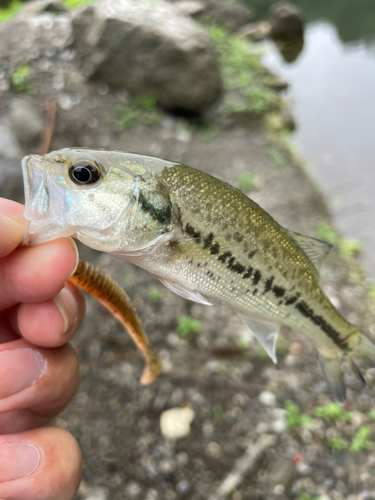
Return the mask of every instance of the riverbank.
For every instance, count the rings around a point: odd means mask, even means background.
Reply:
[[[88,297],[86,322],[73,342],[80,359],[82,382],[76,397],[55,423],[71,431],[78,440],[83,452],[83,482],[77,498],[103,500],[138,499],[157,500],[227,498],[234,500],[257,499],[369,500],[375,488],[371,450],[375,439],[375,426],[372,394],[361,387],[349,370],[344,370],[350,404],[346,410],[332,404],[318,364],[315,349],[305,337],[286,330],[278,345],[278,364],[274,366],[231,310],[219,304],[210,308],[184,300],[163,287],[155,278],[128,263],[82,247],[80,256],[101,266],[117,279],[131,297],[153,346],[163,361],[164,372],[152,386],[139,386],[142,361],[117,321]],[[14,141],[13,153],[4,158],[4,145],[0,166],[14,167],[1,184],[1,195],[20,196],[19,161],[23,146],[17,143],[17,130],[9,126],[9,115],[15,99],[21,97],[40,111],[54,97],[51,88],[58,83],[57,74],[70,75],[70,81],[54,94],[58,104],[52,147],[56,149],[76,145],[128,150],[166,158],[193,166],[219,177],[243,190],[285,227],[307,235],[335,240],[336,244],[321,271],[322,287],[342,314],[364,331],[374,330],[374,302],[366,288],[366,279],[355,252],[331,227],[331,217],[319,188],[313,183],[289,143],[287,125],[290,121],[285,105],[274,88],[276,80],[261,65],[257,49],[234,38],[218,27],[211,27],[208,32],[215,44],[224,85],[224,98],[201,117],[177,116],[163,111],[149,98],[135,99],[98,81],[86,82],[68,57],[69,52],[61,59],[59,50],[30,61],[27,77],[22,81],[27,90],[17,89],[10,75],[14,69],[4,70],[11,85],[0,94],[1,124]],[[170,442],[161,435],[159,423],[161,413],[172,407],[189,405],[196,414],[188,437]],[[244,457],[245,470],[235,488],[220,496],[222,482],[231,472],[239,457]],[[276,439],[258,453],[258,462],[247,460],[250,451],[260,447],[259,439],[268,433]],[[369,370],[366,375],[370,388],[375,382],[375,370]]]

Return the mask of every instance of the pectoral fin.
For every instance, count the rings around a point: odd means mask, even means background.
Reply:
[[[159,279],[165,286],[178,295],[184,298],[201,304],[208,305],[212,305],[205,297],[198,292],[190,290],[184,287],[183,286],[172,281],[161,278]]]
[[[277,362],[276,353],[276,345],[278,334],[280,327],[279,325],[272,323],[253,318],[240,313],[237,313],[240,318],[248,327],[254,336],[263,347],[266,351],[271,359],[275,364]]]
[[[330,358],[326,358],[319,354],[319,359],[320,365],[330,391],[337,402],[342,403],[346,400],[346,392],[341,365],[341,361],[338,357]]]

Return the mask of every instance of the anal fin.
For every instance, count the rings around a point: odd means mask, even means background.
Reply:
[[[178,295],[184,298],[201,304],[208,305],[213,305],[202,295],[196,291],[190,290],[175,282],[159,277],[159,279],[165,286]]]
[[[276,344],[280,326],[276,324],[261,320],[239,313],[237,313],[240,318],[248,327],[254,336],[266,351],[269,356],[275,364],[277,362],[276,351]]]
[[[337,402],[342,403],[346,400],[346,390],[341,365],[341,361],[338,357],[330,358],[325,358],[320,353],[319,357],[319,361],[323,374],[325,378],[330,391],[334,398]]]

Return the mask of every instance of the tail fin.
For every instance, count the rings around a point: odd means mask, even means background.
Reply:
[[[356,360],[366,368],[375,368],[375,345],[372,340],[371,340],[366,336],[363,333],[359,332],[360,336],[357,345],[350,349],[350,354],[355,357]]]
[[[334,398],[337,402],[342,403],[346,400],[346,391],[345,384],[343,378],[343,373],[341,367],[341,361],[339,357],[329,358],[323,357],[320,353],[319,358],[320,365],[330,391]]]
[[[366,382],[356,362],[358,362],[366,368],[375,367],[375,344],[366,336],[358,330],[355,336],[356,345],[352,348],[349,344],[349,352],[345,357],[354,374],[355,374],[362,384],[363,384],[367,387]],[[344,403],[346,396],[346,391],[341,368],[341,362],[340,357],[328,358],[320,354],[319,359],[320,365],[328,386],[334,398],[337,402]]]

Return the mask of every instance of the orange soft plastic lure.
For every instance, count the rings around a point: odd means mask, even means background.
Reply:
[[[128,296],[118,283],[114,280],[106,273],[94,265],[90,263],[80,260],[77,268],[74,274],[69,281],[91,295],[110,311],[123,325],[144,357],[145,363],[145,367],[140,382],[145,385],[151,383],[157,378],[161,371],[162,366],[161,362],[151,350],[148,339],[141,324],[140,320]]]

